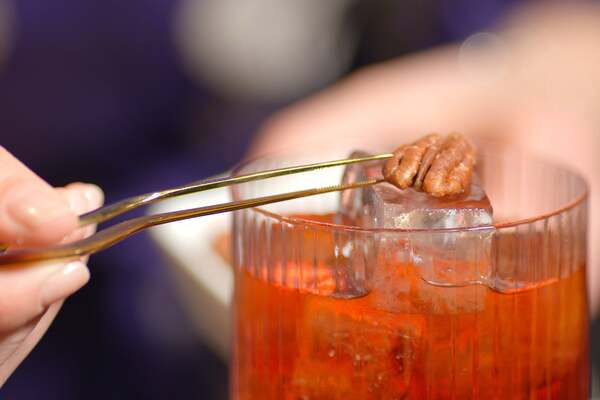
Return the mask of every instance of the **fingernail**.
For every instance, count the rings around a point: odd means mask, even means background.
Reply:
[[[50,221],[69,215],[71,212],[66,201],[58,196],[41,189],[25,187],[26,188],[16,188],[8,195],[10,196],[7,200],[6,210],[11,219],[19,225],[27,229],[31,229],[36,228]]]
[[[49,279],[44,282],[41,291],[41,301],[43,306],[47,307],[57,302],[66,298],[75,292],[87,283],[90,275],[87,267],[80,261],[74,261],[65,265],[58,271],[51,275]]]
[[[102,190],[99,186],[92,184],[85,184],[84,195],[88,201],[88,205],[95,208],[100,206],[104,200],[104,194]]]

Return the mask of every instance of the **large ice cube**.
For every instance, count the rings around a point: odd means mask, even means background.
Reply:
[[[410,188],[402,190],[388,183],[384,183],[343,192],[340,205],[340,218],[349,219],[359,226],[367,228],[404,229],[422,230],[409,233],[382,231],[374,241],[374,253],[383,260],[395,264],[409,263],[418,268],[423,279],[429,284],[452,287],[483,283],[487,284],[491,273],[491,248],[494,229],[492,225],[492,206],[475,174],[469,191],[459,195],[437,198]],[[381,177],[382,162],[379,161],[349,165],[344,173],[343,182],[350,182]],[[365,152],[353,152],[352,157],[365,156]],[[447,308],[455,310],[457,305],[449,304]],[[467,230],[453,230],[453,228],[476,228]],[[393,288],[400,287],[399,282],[393,282]],[[374,275],[373,279],[380,284],[378,277]]]
[[[382,183],[364,188],[347,191],[343,193],[340,211],[343,215],[349,216],[358,224],[364,227],[375,228],[415,229],[426,228],[456,228],[488,225],[492,224],[492,209],[489,199],[482,188],[476,175],[474,175],[470,190],[462,194],[437,198],[411,188],[402,190],[388,183]],[[371,162],[348,165],[344,176],[343,183],[381,177],[382,162]],[[366,156],[364,152],[353,152],[352,157]]]

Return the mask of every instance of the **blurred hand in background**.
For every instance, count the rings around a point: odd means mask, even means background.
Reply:
[[[78,183],[62,188],[53,188],[35,174],[0,146],[0,242],[4,246],[13,247],[54,244],[63,241],[77,240],[92,233],[94,228],[77,228],[77,216],[100,206],[103,195],[98,186]],[[52,322],[66,298],[83,286],[89,280],[89,273],[84,259],[70,262],[63,261],[13,265],[0,269],[0,387],[37,343]]]
[[[600,7],[596,5],[545,5],[520,9],[508,17],[495,33],[475,34],[460,45],[447,46],[363,69],[331,88],[275,115],[264,127],[251,150],[251,155],[291,148],[318,148],[334,141],[343,141],[357,148],[365,147],[365,140],[391,148],[432,131],[443,133],[458,131],[520,146],[574,167],[588,179],[593,194],[600,189],[600,174],[598,157],[600,93]],[[600,300],[600,251],[593,244],[600,239],[599,196],[593,195],[591,201],[591,264],[589,269],[592,311],[597,312]]]

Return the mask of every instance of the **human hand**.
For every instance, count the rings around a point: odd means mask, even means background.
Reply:
[[[10,247],[40,246],[76,240],[93,233],[95,227],[77,228],[77,215],[90,211],[100,206],[104,196],[98,186],[80,183],[75,183],[63,188],[54,189],[0,146],[0,243]],[[84,260],[60,261],[4,266],[0,267],[0,387],[38,342],[50,325],[65,299],[84,285],[89,279],[89,273]]]
[[[600,161],[596,155],[599,143],[597,111],[600,107],[600,51],[596,48],[600,35],[600,7],[594,5],[549,7],[545,3],[543,8],[525,8],[511,16],[496,35],[483,36],[485,46],[472,40],[459,45],[453,45],[367,68],[354,74],[339,84],[276,115],[264,126],[251,150],[252,156],[285,149],[312,148],[325,148],[337,140],[357,149],[371,144],[391,148],[431,132],[447,133],[454,131],[479,135],[525,148],[574,167],[586,177],[591,187],[591,244],[600,239],[600,196],[593,195],[600,187]],[[589,270],[592,311],[597,312],[600,303],[600,247],[591,245],[591,262]]]

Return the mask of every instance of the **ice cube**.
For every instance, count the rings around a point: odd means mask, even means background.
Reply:
[[[376,257],[380,257],[396,265],[408,263],[419,268],[421,276],[427,283],[439,286],[457,287],[480,283],[487,283],[491,272],[491,248],[494,229],[492,225],[492,206],[477,176],[474,175],[469,191],[458,195],[437,198],[411,188],[403,190],[388,183],[384,183],[344,192],[341,196],[339,219],[349,219],[359,226],[367,228],[400,229],[396,232],[384,231],[374,235],[378,236],[374,241]],[[374,162],[354,164],[347,167],[343,179],[344,183],[381,177],[382,162]],[[352,157],[365,156],[365,152],[353,152]],[[402,229],[418,230],[403,234]],[[451,230],[455,228],[474,228],[467,230]],[[448,309],[456,309],[455,305],[448,305]],[[378,280],[376,273],[373,279]]]
[[[364,188],[347,191],[342,194],[340,213],[349,216],[358,224],[364,227],[375,228],[415,229],[428,228],[457,228],[490,225],[492,221],[492,206],[480,183],[478,178],[475,174],[469,191],[458,195],[435,198],[424,192],[417,191],[411,188],[402,190],[389,183],[382,183]],[[382,165],[381,161],[348,165],[343,178],[344,183],[380,177]],[[365,152],[353,152],[351,157],[367,156]]]

